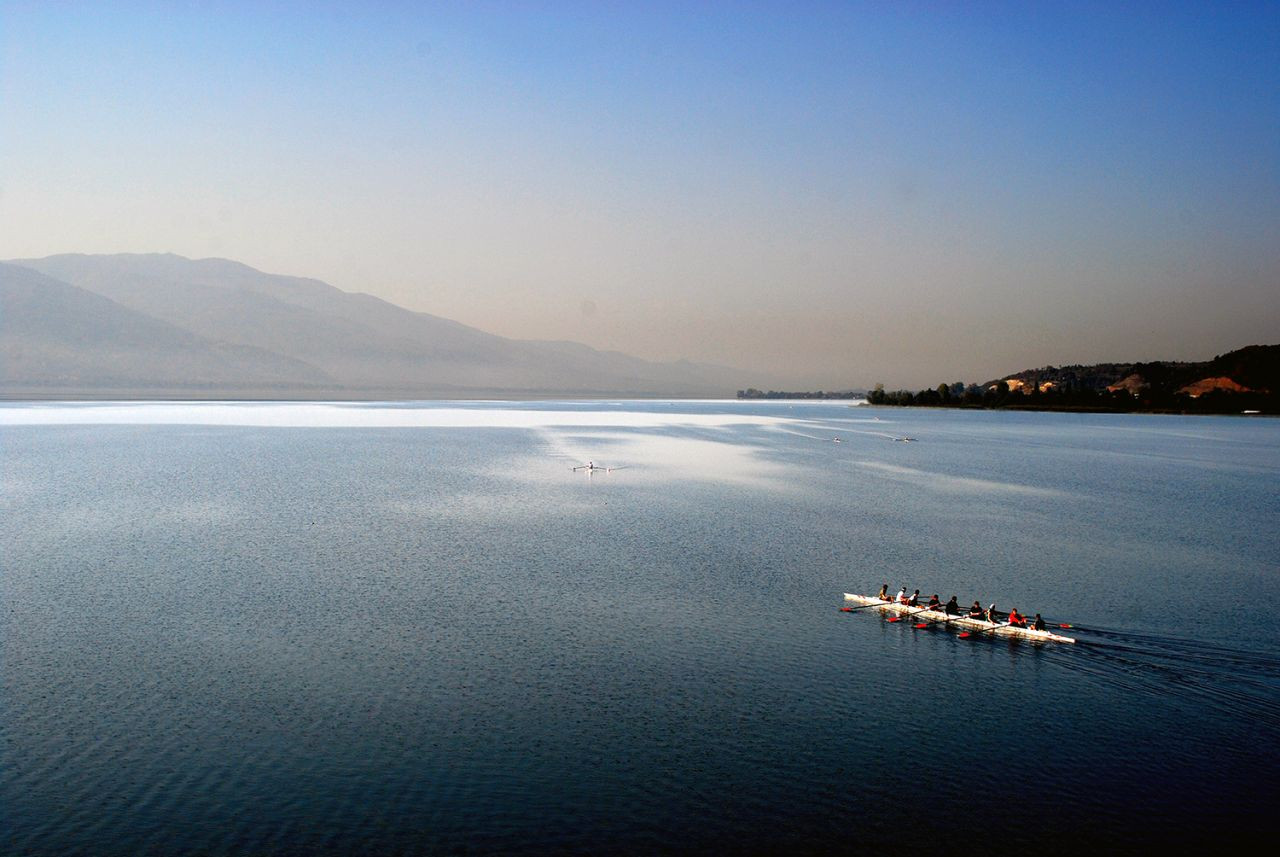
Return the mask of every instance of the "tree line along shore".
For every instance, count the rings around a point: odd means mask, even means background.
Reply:
[[[1253,345],[1200,362],[1116,363],[1044,367],[977,384],[957,381],[922,390],[888,390],[880,383],[864,395],[870,405],[1039,410],[1239,414],[1244,413],[1280,414],[1280,345]],[[783,393],[751,389],[738,391],[739,399],[764,398],[833,399],[861,397],[865,394],[849,392]]]

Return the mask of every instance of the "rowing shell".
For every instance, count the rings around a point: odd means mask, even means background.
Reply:
[[[982,619],[949,616],[942,610],[930,610],[913,607],[894,601],[888,601],[874,597],[844,593],[845,600],[863,605],[876,605],[879,610],[891,613],[913,613],[915,617],[923,621],[939,621],[950,620],[950,624],[992,633],[993,635],[1013,637],[1037,641],[1048,641],[1064,643],[1076,643],[1075,639],[1055,634],[1048,631],[1038,631],[1031,628],[1015,627],[1003,624],[994,624]]]

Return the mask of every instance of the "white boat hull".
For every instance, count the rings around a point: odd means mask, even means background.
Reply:
[[[1048,631],[1039,631],[1029,628],[1015,627],[1004,624],[994,624],[985,620],[966,617],[951,617],[941,610],[931,610],[912,607],[893,601],[888,601],[874,597],[844,593],[845,600],[863,605],[875,605],[876,609],[887,613],[912,614],[913,620],[923,622],[937,621],[940,626],[946,619],[948,625],[984,632],[996,636],[1013,637],[1035,641],[1049,641],[1063,643],[1076,643],[1075,639],[1055,634]]]

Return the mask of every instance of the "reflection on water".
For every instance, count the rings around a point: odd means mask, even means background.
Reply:
[[[741,435],[722,434],[728,428],[807,425],[807,421],[792,417],[745,412],[697,412],[686,409],[638,410],[635,403],[610,403],[607,409],[512,408],[493,403],[478,403],[469,407],[453,407],[424,403],[418,407],[357,403],[186,403],[83,403],[0,406],[0,425],[18,426],[59,425],[181,425],[298,428],[459,428],[526,429],[538,431],[550,454],[576,465],[599,459],[603,466],[643,469],[645,479],[687,478],[776,487],[784,468],[764,458],[764,447],[748,445]],[[507,472],[510,476],[542,479],[538,471]],[[611,431],[583,431],[606,428]]]
[[[933,490],[967,493],[1008,493],[1030,496],[1053,497],[1064,497],[1066,492],[1040,487],[968,477],[961,477],[876,461],[859,460],[851,463],[856,467]]]
[[[569,410],[505,407],[500,403],[478,403],[470,407],[422,403],[417,407],[389,406],[379,403],[303,403],[281,402],[243,403],[187,402],[135,403],[0,404],[0,425],[186,425],[315,428],[537,428],[551,426],[603,426],[641,428],[661,428],[684,426],[770,425],[790,422],[790,418],[742,412],[695,412],[687,410],[643,410],[629,409]]]
[[[627,431],[585,432],[574,429],[544,429],[543,434],[549,454],[573,466],[590,461],[599,465],[631,471],[624,475],[618,470],[617,477],[643,481],[692,479],[715,482],[728,482],[764,488],[780,488],[794,472],[782,464],[767,457],[768,447],[748,442],[740,435],[726,435],[719,438],[682,432]],[[528,478],[541,478],[530,473]]]

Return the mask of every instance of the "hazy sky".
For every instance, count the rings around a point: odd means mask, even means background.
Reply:
[[[512,337],[570,339],[655,359],[689,358],[784,373],[798,386],[932,386],[943,380],[977,381],[1046,363],[1206,357],[1249,343],[1280,343],[1280,3],[473,3],[0,3],[0,259],[68,252],[161,252],[232,258],[271,272],[305,275]]]

